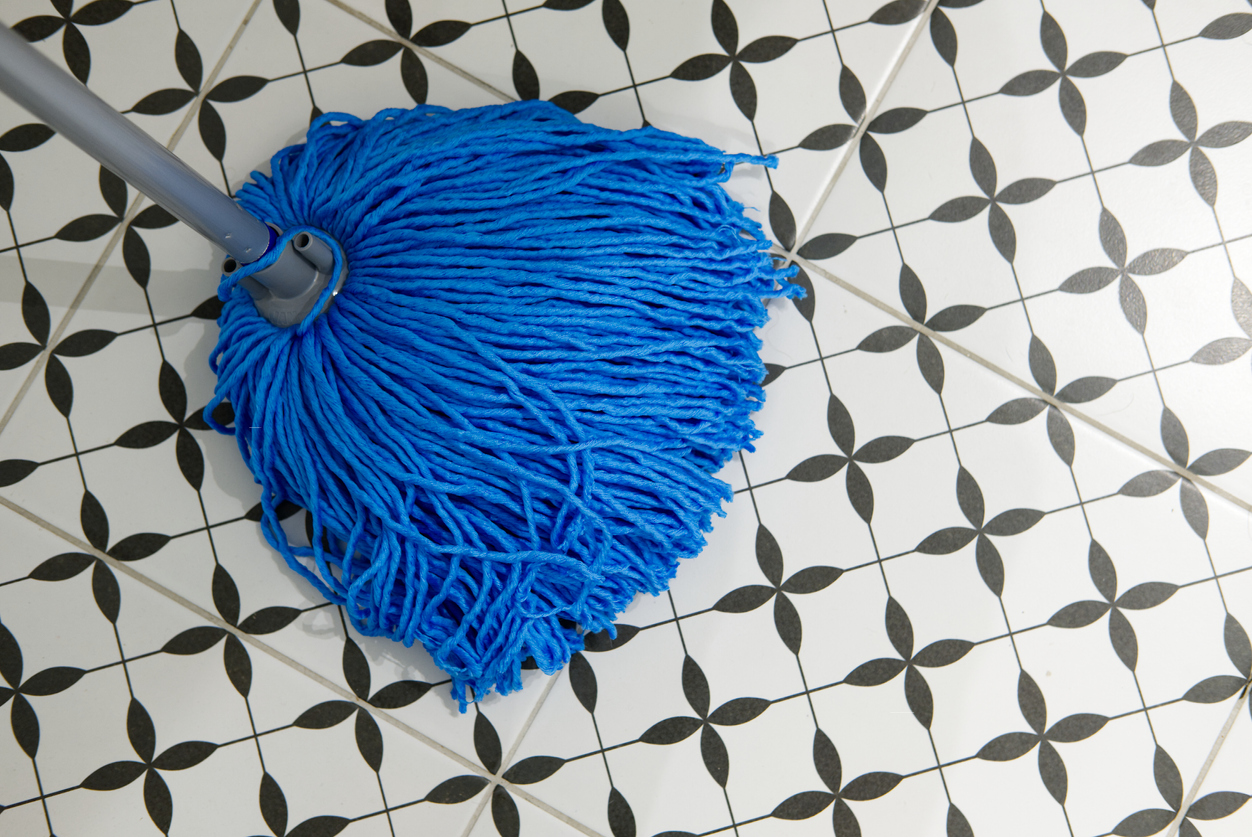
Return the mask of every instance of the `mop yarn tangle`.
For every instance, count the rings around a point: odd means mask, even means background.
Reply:
[[[587,125],[547,102],[527,102],[456,111],[432,106],[383,111],[369,120],[329,113],[313,122],[305,143],[282,150],[237,193],[241,206],[293,236],[303,231],[329,242],[349,275],[328,309],[284,330],[259,315],[240,279],[274,260],[276,252],[221,279],[220,337],[210,363],[219,380],[205,420],[224,399],[234,410],[232,433],[261,490],[262,528],[268,541],[363,633],[423,645],[450,677],[460,704],[519,688],[526,658],[551,674],[583,646],[582,633],[606,630],[638,591],[664,591],[680,560],[697,554],[731,490],[713,474],[758,435],[751,416],[764,400],[757,328],[767,321],[764,299],[801,293],[772,262],[765,234],[721,188],[736,163],[773,164],[769,159],[720,152],[703,142],[650,128],[622,132]],[[286,500],[310,512],[312,546],[293,546],[281,525],[277,507]]]

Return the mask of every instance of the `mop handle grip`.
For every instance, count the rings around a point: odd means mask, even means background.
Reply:
[[[264,255],[271,242],[270,229],[239,206],[189,166],[30,45],[20,34],[0,24],[0,91],[203,236],[245,265]]]

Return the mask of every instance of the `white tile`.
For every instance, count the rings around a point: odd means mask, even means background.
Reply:
[[[1073,714],[1092,713],[1110,717],[1143,708],[1133,676],[1120,661],[1109,642],[1107,619],[1080,629],[1068,630],[1049,628],[1023,634],[1015,639],[1022,665],[1041,685],[1047,699],[1047,716],[1049,725]]]
[[[950,666],[923,670],[936,704],[936,711],[931,731],[936,749],[944,763],[972,757],[992,740],[1007,732],[1025,729],[1017,704],[1017,689],[1019,670],[1011,643],[1006,638],[992,641],[974,648],[958,662]],[[968,695],[979,695],[977,701],[968,700]]]
[[[762,816],[772,811],[785,799],[800,790],[826,790],[813,767],[812,744],[814,729],[813,717],[805,700],[801,698],[775,704],[754,722],[740,726],[717,728],[730,754],[731,766],[727,790],[739,820]]]
[[[959,49],[956,68],[962,80],[962,89],[967,99],[998,91],[1002,85],[1019,74],[1031,70],[1052,67],[1041,48],[1039,36],[1040,18],[1036,8],[1014,7],[977,4],[969,9],[952,9],[950,16],[958,38]]]
[[[1211,581],[1177,591],[1165,604],[1151,609],[1126,614],[1134,627],[1139,646],[1139,665],[1136,670],[1145,701],[1151,705],[1172,699],[1208,677],[1227,674],[1231,667],[1222,641],[1225,615],[1217,588]]]
[[[1152,15],[1143,5],[1132,0],[1119,0],[1096,7],[1074,0],[1062,0],[1048,5],[1048,10],[1056,19],[1065,33],[1070,63],[1085,55],[1099,51],[1112,51],[1131,53],[1150,48],[1159,43]]]
[[[584,91],[598,94],[629,87],[631,83],[630,71],[620,50],[606,30],[599,4],[593,4],[577,10],[563,11],[540,9],[511,18],[512,33],[519,49],[528,59],[538,75],[541,98],[549,99],[568,91]]]
[[[945,771],[945,777],[954,800],[959,801],[960,809],[975,833],[998,833],[1005,828],[1030,837],[1048,837],[1068,833],[1065,814],[1041,783],[1036,755],[1032,753],[1010,762],[998,763],[976,760],[951,767]]]
[[[762,437],[754,442],[755,452],[745,452],[743,456],[751,481],[755,484],[785,476],[792,468],[808,457],[825,453],[836,454],[838,450],[826,429],[825,410],[829,395],[821,367],[811,364],[792,370],[770,384],[766,402],[755,418],[756,427],[762,431]],[[773,427],[792,427],[792,432],[771,432]]]
[[[1192,36],[1203,30],[1206,25],[1228,14],[1241,12],[1244,8],[1234,0],[1198,0],[1198,2],[1184,5],[1163,5],[1155,12],[1164,36],[1169,41]]]
[[[1170,69],[1161,50],[1157,49],[1127,58],[1123,65],[1107,75],[1083,81],[1083,96],[1087,105],[1088,125],[1085,137],[1094,169],[1123,164],[1151,141],[1181,138],[1178,129],[1171,118],[1168,104],[1171,84]]]
[[[875,564],[845,574],[821,596],[796,597],[794,602],[804,628],[812,636],[857,636],[856,643],[825,643],[811,642],[801,647],[800,658],[809,687],[814,690],[823,689],[842,682],[848,674],[869,660],[897,656],[882,627],[887,595]],[[829,724],[833,719],[842,717],[842,710],[836,710],[830,715],[824,713],[815,694],[814,698],[820,721]],[[837,686],[829,691],[846,692],[849,687]],[[870,691],[857,689],[853,694],[868,695]],[[910,725],[917,723],[909,718]]]
[[[519,774],[510,774],[527,794],[602,833],[608,833],[608,800],[612,788],[594,718],[571,689],[568,668],[558,679],[542,710],[538,714],[519,746],[511,766],[526,763],[530,758],[529,766],[542,765],[547,757],[563,760],[555,770],[537,782],[524,766]],[[603,655],[586,654],[587,668],[592,672],[590,681],[596,684],[596,700],[591,706],[600,709],[601,687],[611,682],[600,676],[612,665]]]
[[[907,780],[878,801],[853,805],[858,821],[866,831],[899,831],[903,833],[938,836],[947,834],[949,804],[944,784],[937,774],[930,773]]]
[[[701,759],[698,733],[685,741],[667,746],[639,745],[614,752],[609,758],[615,784],[628,800],[647,800],[651,803],[635,810],[638,833],[655,834],[667,829],[700,833],[728,826],[733,822],[722,788],[709,776]],[[683,794],[670,794],[667,789],[681,784]]]
[[[1149,729],[1142,716],[1138,715],[1111,721],[1090,738],[1076,743],[1060,745],[1068,777],[1066,811],[1077,833],[1107,833],[1131,813],[1140,810],[1164,807],[1153,779],[1155,746]]]
[[[861,688],[844,685],[813,694],[813,703],[821,728],[835,745],[841,758],[844,786],[869,773],[886,772],[903,775],[935,767],[935,758],[928,736],[909,710],[904,695],[903,676],[889,683],[875,687]]]

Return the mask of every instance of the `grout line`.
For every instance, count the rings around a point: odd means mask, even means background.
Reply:
[[[590,837],[604,837],[603,834],[581,823],[570,815],[527,793],[520,792],[517,787],[506,782],[499,783],[505,785],[510,791],[546,813],[553,818]]]
[[[126,184],[136,191],[136,197],[111,236],[97,261],[90,271],[65,313],[48,339],[46,347],[40,354],[30,372],[0,419],[0,434],[2,434],[31,387],[45,367],[52,347],[57,343],[78,311],[97,278],[114,251],[127,226],[138,213],[139,208],[149,199],[130,184]],[[202,85],[199,93],[166,144],[166,148],[173,150],[186,132],[198,110],[201,103],[206,96],[260,4],[261,0],[253,0],[252,4],[240,23],[220,58]]]
[[[65,313],[49,335],[46,346],[40,353],[36,362],[11,403],[0,420],[0,433],[1,435],[36,379],[45,367],[54,346],[58,343],[88,292],[122,237],[127,225],[137,213],[138,208],[144,199],[143,194],[138,194],[112,233],[96,263],[92,266],[74,298],[70,303]]]
[[[182,121],[166,145],[171,150],[176,147],[198,112],[203,101],[212,88],[259,6],[262,0],[254,0],[245,14],[228,44],[212,69],[202,83],[200,92],[193,101]]]
[[[1037,387],[945,336],[916,321],[869,293],[802,257],[792,254],[791,260],[820,275],[832,283],[902,322],[906,325],[962,355],[1028,392],[1033,396],[1070,415],[1103,434],[1117,441],[1182,477],[1247,511],[1252,511],[1252,504],[1146,447],[1100,421],[1044,392]]]
[[[354,693],[258,639],[241,631],[221,618],[128,565],[118,560],[0,495],[0,505],[72,545],[78,550],[98,558],[115,571],[123,574],[254,648],[367,712],[374,718],[385,722],[469,770],[489,780],[492,788],[498,784],[507,788],[509,792],[590,837],[604,837],[601,834],[535,797],[518,786],[493,775],[472,761],[383,710],[379,710],[357,697]],[[520,741],[538,713],[538,704],[521,730],[510,755],[514,754]],[[539,701],[541,705],[557,679],[556,674],[550,678]],[[490,800],[491,790],[484,797]]]
[[[845,150],[838,161],[824,190],[796,238],[797,251],[807,237],[840,177],[859,146],[862,136],[867,132],[869,124],[876,115],[893,83],[923,30],[927,24],[933,11],[937,6],[940,0],[928,0],[927,5],[918,19],[910,35],[905,41],[898,57],[889,71],[878,93],[868,106],[854,133],[844,146]]]
[[[418,45],[406,38],[398,35],[392,28],[377,21],[341,0],[325,0],[330,4],[381,32],[390,38],[402,44],[423,57],[479,87],[503,102],[517,101],[516,97],[510,95],[436,54],[427,48]]]
[[[1166,837],[1175,837],[1189,809],[1193,803],[1207,776],[1232,727],[1247,701],[1249,696],[1249,685],[1245,685],[1242,693],[1236,702],[1215,741],[1193,784],[1166,833]]]
[[[502,773],[512,766],[513,760],[523,740],[536,718],[558,679],[563,675],[565,669],[563,668],[555,674],[550,675],[537,701],[516,737],[512,746],[503,759],[501,769]]]
[[[113,569],[144,585],[240,640],[269,655],[279,662],[303,674],[339,696],[414,737],[474,772],[487,778],[492,778],[485,770],[468,759],[433,740],[387,713],[378,711],[349,690],[230,624],[221,618],[120,561],[0,495],[0,505],[36,524],[82,551],[101,559]]]
[[[523,740],[557,681],[563,675],[563,670],[549,677],[540,696],[501,762],[500,774],[502,775],[512,766],[513,759]],[[491,793],[485,795],[467,824],[461,837],[469,837],[490,800]],[[545,808],[550,814],[572,826],[596,837],[601,837],[597,832],[589,831],[579,823],[558,810]],[[493,782],[493,794],[496,783],[508,786],[508,782]]]
[[[461,833],[461,837],[469,837],[480,819],[483,812],[493,795],[496,784],[492,783],[489,787],[488,792],[483,794],[483,798],[479,800],[472,815],[468,820],[464,829]]]

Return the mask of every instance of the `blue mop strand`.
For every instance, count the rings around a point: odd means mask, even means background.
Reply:
[[[305,142],[274,155],[270,177],[256,172],[237,197],[249,212],[286,230],[281,245],[303,231],[328,242],[350,275],[328,309],[284,330],[259,316],[240,280],[276,259],[276,252],[221,279],[220,339],[210,362],[219,384],[204,416],[218,431],[233,434],[261,490],[263,534],[292,567],[346,612],[359,632],[423,645],[449,674],[459,704],[519,688],[521,664],[529,657],[550,674],[582,648],[582,632],[605,631],[638,591],[664,591],[680,560],[697,554],[731,490],[712,474],[759,435],[750,416],[764,400],[757,328],[767,321],[764,299],[803,293],[772,261],[764,232],[721,187],[738,163],[774,165],[774,159],[722,153],[700,141],[649,128],[622,132],[587,125],[547,102],[526,102],[457,111],[431,106],[381,112],[370,120],[330,113],[313,122]],[[292,546],[280,525],[277,508],[287,500],[311,512],[313,545]],[[234,428],[220,427],[210,415],[225,400],[235,409]]]

